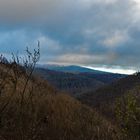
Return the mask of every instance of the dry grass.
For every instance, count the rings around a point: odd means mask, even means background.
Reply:
[[[1,113],[0,118],[0,135],[3,139],[8,140],[115,140],[120,139],[120,135],[113,126],[106,121],[101,117],[94,111],[88,107],[82,104],[75,99],[66,95],[59,93],[46,82],[40,79],[31,76],[25,91],[24,96],[22,95],[24,87],[26,82],[27,76],[26,74],[15,75],[14,69],[10,69],[4,78],[1,77],[1,83],[2,85],[4,79],[4,87],[1,89],[0,104],[0,109]],[[1,65],[1,74],[4,75],[9,67]],[[21,105],[21,100],[23,101]]]

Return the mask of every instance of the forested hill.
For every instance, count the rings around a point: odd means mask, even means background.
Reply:
[[[113,82],[113,83],[106,86],[104,86],[94,91],[89,92],[82,94],[79,98],[79,100],[86,104],[87,104],[95,108],[96,108],[104,114],[108,115],[106,116],[111,116],[114,111],[114,105],[117,98],[122,98],[123,96],[128,94],[131,93],[134,95],[136,94],[139,98],[140,96],[140,73],[136,73],[138,74],[130,75],[117,81]]]
[[[2,63],[0,66],[0,101],[0,140],[63,140],[87,140],[98,139],[102,140],[107,139],[111,139],[116,140],[120,133],[115,126],[111,124],[105,119],[101,116],[93,109],[85,105],[83,105],[77,100],[65,94],[63,94],[59,91],[55,90],[51,85],[49,85],[47,81],[31,75],[32,72],[28,71],[23,67],[15,63],[7,64]],[[116,133],[115,135],[114,130]]]
[[[48,80],[52,85],[58,89],[71,93],[73,95],[79,96],[80,95],[83,93],[90,91],[93,91],[97,89],[98,88],[113,82],[113,81],[117,80],[126,76],[127,75],[116,74],[100,72],[95,73],[95,70],[92,74],[92,72],[79,72],[75,73],[74,70],[72,73],[68,72],[56,71],[43,68],[36,68],[34,73],[39,75],[40,76],[44,79]]]
[[[139,74],[126,77],[115,82],[108,86],[103,87],[95,91],[86,93],[84,96],[80,96],[79,101],[65,93],[57,90],[46,80],[39,78],[38,75],[31,75],[32,71],[15,63],[0,64],[0,102],[0,139],[3,140],[43,140],[49,139],[50,140],[93,140],[91,139],[100,140],[139,140],[139,106],[137,106],[135,98],[129,98],[128,102],[124,100],[121,105],[118,109],[121,121],[112,115],[111,119],[115,120],[119,123],[113,123],[110,120],[110,116],[106,113],[112,114],[114,113],[114,104],[116,101],[117,97],[121,98],[126,92],[126,91],[134,88],[135,90],[140,81],[140,76]],[[136,95],[139,96],[139,86]],[[125,127],[126,132],[122,131]],[[113,108],[113,110],[110,110],[110,107]],[[59,75],[62,75],[61,71]],[[122,114],[120,114],[121,110]]]

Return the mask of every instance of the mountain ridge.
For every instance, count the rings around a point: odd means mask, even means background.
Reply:
[[[99,70],[95,70],[93,67],[93,69],[85,67],[86,66],[72,65],[64,65],[54,64],[56,65],[52,64],[39,64],[38,63],[37,68],[43,68],[51,70],[59,71],[63,72],[76,73],[86,73],[86,72],[90,73],[101,74],[113,74],[113,73],[104,71]],[[114,74],[118,74],[120,73],[115,73]],[[124,73],[123,75],[125,75]]]

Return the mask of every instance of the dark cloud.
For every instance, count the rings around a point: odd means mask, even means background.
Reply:
[[[140,8],[137,3],[133,0],[66,0],[24,0],[0,0],[0,51],[4,53],[14,52],[18,50],[22,52],[27,45],[34,46],[39,39],[41,44],[42,63],[53,62],[60,63],[60,62],[72,64],[77,63],[85,65],[92,65],[96,64],[112,66],[114,65],[125,66],[133,66],[137,67],[140,66],[140,61],[139,63],[140,55],[140,45],[139,41],[140,33]]]

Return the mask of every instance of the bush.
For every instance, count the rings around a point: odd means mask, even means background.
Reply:
[[[140,140],[138,139],[140,139],[140,105],[136,97],[131,94],[127,95],[122,98],[117,100],[116,105],[116,117],[120,126],[120,127],[122,131],[125,136],[126,137],[130,139]]]

